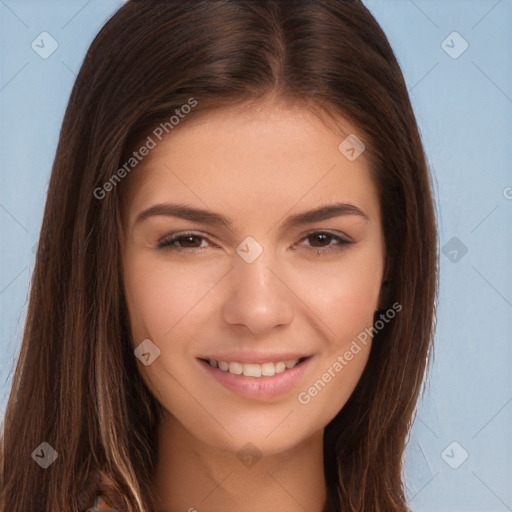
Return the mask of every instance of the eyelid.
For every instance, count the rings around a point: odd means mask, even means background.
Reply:
[[[343,231],[326,229],[313,229],[307,231],[303,234],[299,235],[301,237],[301,241],[309,236],[317,234],[327,234],[340,239],[347,243],[353,243],[356,241],[344,232]]]
[[[333,245],[332,244],[322,247],[308,246],[308,252],[316,251],[317,255],[327,255],[339,253],[347,246],[355,243],[352,238],[343,233],[335,231],[318,229],[307,232],[299,241],[297,244],[292,244],[292,248],[296,250],[296,245],[303,242],[313,235],[327,235],[333,238],[337,243]]]
[[[168,249],[171,243],[181,238],[190,237],[194,237],[201,238],[207,241],[214,246],[217,247],[219,246],[210,240],[211,235],[199,232],[191,231],[183,230],[185,231],[179,231],[168,234],[158,240],[157,244],[157,248]],[[187,248],[182,248],[181,250],[188,252],[196,250],[201,248]],[[166,245],[166,242],[170,242],[170,243]]]
[[[329,230],[327,229],[317,229],[315,230],[310,230],[300,235],[299,241],[291,245],[292,250],[297,250],[297,245],[305,241],[310,237],[316,235],[327,235],[333,238],[338,243],[320,247],[312,246],[308,246],[309,252],[316,250],[317,255],[328,254],[332,254],[340,251],[346,246],[355,243],[354,240],[343,232]],[[208,242],[208,243],[217,249],[219,246],[210,240],[210,235],[206,236],[204,233],[184,230],[168,234],[160,239],[157,243],[157,248],[163,250],[169,250],[177,253],[194,254],[203,252],[207,247],[196,247],[186,248],[173,247],[172,244],[181,238],[192,237],[196,237]]]

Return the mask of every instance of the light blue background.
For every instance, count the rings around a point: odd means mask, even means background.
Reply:
[[[510,268],[512,245],[512,185],[512,0],[365,0],[385,30],[403,68],[435,182],[441,250],[452,237],[457,237],[469,251],[455,263],[441,252],[441,285],[434,359],[407,450],[405,474],[411,506],[418,512],[503,512],[512,510],[512,374],[510,370],[512,359],[512,272]],[[0,2],[1,53],[0,78],[0,234],[0,313],[1,319],[0,408],[4,408],[21,337],[29,283],[48,181],[62,119],[74,79],[90,42],[109,16],[122,4],[116,0],[10,0]],[[60,46],[48,59],[42,59],[30,46],[42,31],[50,33]],[[441,43],[455,30],[470,44],[467,50],[454,60],[443,50]],[[456,466],[465,450],[470,456],[455,470],[445,460]],[[448,42],[456,52],[461,41]]]

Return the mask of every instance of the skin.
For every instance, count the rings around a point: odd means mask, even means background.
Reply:
[[[349,132],[365,138],[345,121],[346,133],[331,128],[304,108],[271,102],[210,112],[184,123],[158,144],[123,183],[123,274],[134,348],[148,338],[160,349],[160,355],[148,366],[138,362],[142,377],[166,411],[159,429],[159,457],[153,485],[160,499],[160,512],[200,512],[321,511],[327,495],[323,467],[323,430],[348,400],[362,373],[370,351],[371,341],[306,404],[298,402],[298,393],[306,391],[347,351],[359,333],[372,326],[383,277],[385,253],[377,189],[364,154],[350,162],[337,148]],[[299,383],[291,391],[267,400],[243,398],[216,381],[197,359],[209,353],[235,350],[294,351],[313,356]],[[167,215],[154,215],[137,222],[138,214],[158,203],[177,202],[219,213],[233,220],[231,229]],[[367,216],[348,214],[287,229],[283,227],[288,216],[337,202],[352,204]],[[235,248],[249,235],[263,247],[263,253],[251,264],[240,257]],[[236,454],[250,441],[262,456],[252,467],[243,464]],[[183,239],[164,249],[157,246],[163,238],[186,229],[201,238]],[[353,243],[341,245],[335,238],[308,236],[319,231],[341,236]]]

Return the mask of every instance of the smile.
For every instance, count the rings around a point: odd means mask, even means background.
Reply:
[[[243,397],[255,399],[269,399],[289,391],[298,384],[306,371],[313,356],[284,361],[257,363],[247,363],[220,361],[209,359],[198,359],[202,367],[216,380],[226,388]]]
[[[258,378],[263,377],[270,377],[283,372],[294,367],[300,362],[306,359],[305,357],[300,359],[294,359],[285,361],[273,362],[268,362],[260,364],[256,363],[249,363],[218,361],[210,359],[208,363],[213,367],[232,374]]]

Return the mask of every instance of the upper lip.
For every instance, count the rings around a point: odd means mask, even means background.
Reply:
[[[231,362],[238,362],[248,364],[262,364],[268,362],[275,362],[297,360],[311,356],[313,354],[306,354],[294,352],[283,353],[253,352],[248,351],[244,352],[228,352],[220,354],[213,354],[208,356],[200,357],[200,359]]]

